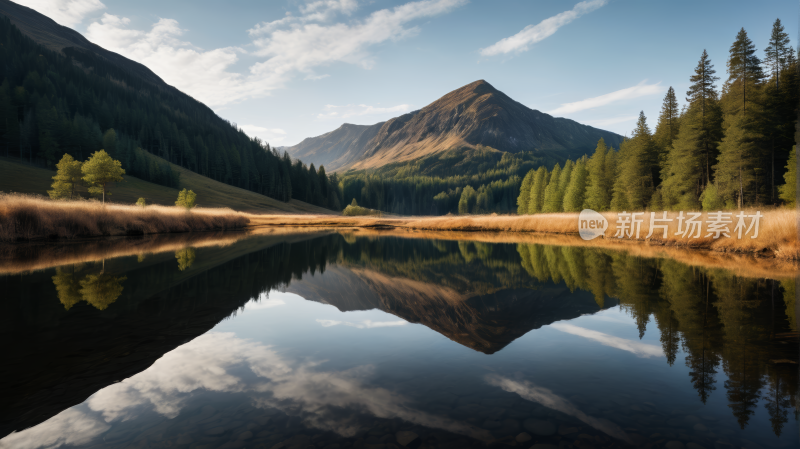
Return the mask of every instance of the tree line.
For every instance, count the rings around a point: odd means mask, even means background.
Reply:
[[[587,208],[599,211],[616,210],[711,210],[741,208],[747,206],[776,205],[781,201],[791,204],[795,202],[796,151],[793,147],[800,91],[797,57],[779,18],[774,23],[763,60],[758,57],[755,46],[742,27],[729,50],[727,65],[728,77],[719,92],[715,83],[720,80],[705,49],[691,77],[685,105],[680,109],[675,91],[671,86],[665,95],[655,131],[651,130],[642,111],[631,137],[625,139],[617,151],[600,140],[592,156],[556,165],[550,170],[544,167],[529,171],[523,179],[517,201],[517,212],[521,214],[577,211]]]
[[[123,70],[99,56],[74,48],[65,48],[59,53],[48,50],[22,34],[5,16],[0,19],[0,155],[51,169],[67,152],[80,160],[101,149],[120,162],[128,174],[168,187],[179,188],[179,177],[169,164],[174,164],[221,182],[285,201],[295,199],[338,210],[342,202],[338,192],[339,178],[327,176],[323,170],[294,161],[286,154],[281,155],[267,143],[247,136],[238,126],[220,118],[208,107],[175,89],[163,84],[156,84]]]
[[[477,148],[456,148],[409,162],[395,163],[371,170],[350,171],[342,175],[340,185],[343,204],[350,204],[354,198],[358,205],[371,209],[403,215],[439,215],[463,213],[483,213],[492,212],[511,213],[516,210],[515,202],[519,192],[521,176],[533,167],[558,161],[558,156],[540,152],[505,153],[479,144]]]

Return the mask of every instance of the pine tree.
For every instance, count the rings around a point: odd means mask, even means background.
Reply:
[[[768,68],[775,83],[776,90],[780,90],[780,76],[787,64],[787,60],[793,52],[789,46],[789,37],[781,23],[779,17],[774,23],[768,45],[765,49],[765,56],[764,63]]]
[[[754,45],[743,28],[737,34],[736,39],[730,49],[730,53],[728,61],[728,68],[729,78],[726,84],[729,85],[730,91],[736,91],[743,111],[747,111],[748,101],[752,101],[754,94],[754,90],[763,77],[763,72],[761,68],[761,62],[755,54],[756,50]],[[729,111],[732,115],[738,112],[738,106],[736,109]]]
[[[546,168],[542,166],[537,169],[531,186],[530,195],[527,212],[529,214],[541,213],[544,199],[544,191],[549,179],[549,174]]]
[[[657,147],[658,151],[659,166],[661,171],[665,166],[668,152],[677,136],[679,128],[679,117],[680,113],[678,104],[674,89],[670,86],[664,98],[656,129],[653,138]]]
[[[561,172],[559,182],[559,191],[558,195],[561,200],[561,208],[557,211],[559,212],[563,211],[563,203],[570,180],[575,164],[572,160],[567,160]]]
[[[717,145],[722,135],[722,117],[718,102],[718,96],[714,82],[720,79],[715,76],[715,71],[707,53],[704,49],[693,76],[689,79],[692,83],[687,94],[687,103],[697,108],[699,114],[695,118],[695,122],[688,126],[696,126],[700,132],[698,137],[697,148],[702,154],[703,168],[700,184],[701,188],[708,184],[711,179],[711,167],[716,160]]]
[[[542,212],[560,212],[563,207],[563,197],[560,196],[560,177],[562,173],[560,165],[556,164],[550,176],[550,179],[545,189]]]
[[[608,149],[602,137],[598,142],[594,153],[588,161],[588,182],[585,199],[585,207],[597,211],[605,211],[610,207],[611,193],[611,186],[607,185],[606,166],[606,160]]]
[[[51,186],[53,190],[47,191],[51,199],[73,199],[77,196],[76,191],[77,186],[80,185],[82,178],[82,162],[74,160],[70,154],[65,154],[57,165],[57,174],[52,178],[54,182]]]
[[[102,194],[103,204],[107,193],[107,186],[109,183],[121,181],[125,172],[121,167],[120,161],[113,160],[103,149],[92,154],[88,160],[82,166],[83,180],[90,185],[89,192],[98,195]]]
[[[714,166],[717,188],[720,196],[729,201],[736,203],[738,207],[742,208],[745,202],[745,193],[749,191],[756,180],[754,170],[756,163],[757,149],[756,142],[759,137],[752,132],[747,119],[747,113],[743,110],[732,116],[726,117],[726,125],[725,136],[720,145],[720,152],[718,163]]]
[[[585,195],[588,176],[588,171],[586,167],[586,158],[582,157],[576,162],[571,174],[569,183],[564,198],[564,212],[577,212],[582,210],[585,199]]]
[[[714,166],[717,183],[717,192],[725,201],[734,202],[741,208],[745,203],[746,195],[752,192],[754,201],[758,202],[758,180],[757,175],[763,165],[768,164],[760,150],[763,144],[763,130],[766,124],[760,105],[755,100],[760,81],[763,77],[759,59],[755,55],[755,48],[743,27],[737,34],[736,40],[731,47],[728,63],[729,78],[726,83],[722,102],[724,110],[724,136],[719,147],[718,163]]]
[[[789,43],[789,38],[782,25],[779,18],[774,23],[768,45],[765,49],[765,57],[764,62],[771,77],[770,81],[764,87],[764,136],[769,147],[768,175],[770,179],[770,188],[769,199],[774,203],[777,195],[776,182],[779,177],[776,173],[776,167],[782,166],[787,156],[787,150],[793,141],[794,111],[800,99],[797,90],[796,81],[798,77],[796,72],[794,52]]]
[[[702,184],[705,161],[702,150],[702,112],[700,104],[693,104],[681,119],[682,124],[673,145],[668,154],[667,159],[662,175],[661,193],[663,207],[668,210],[696,210],[699,206],[699,196],[702,191]]]
[[[520,187],[520,191],[519,195],[517,199],[517,213],[520,215],[528,214],[527,213],[531,187],[537,170],[531,169],[524,178]]]
[[[625,155],[620,159],[617,178],[614,187],[614,195],[612,199],[616,198],[615,207],[625,209],[644,210],[650,202],[653,194],[654,180],[658,170],[657,153],[646,120],[646,115],[641,111],[632,138],[622,143],[625,149],[620,151]]]

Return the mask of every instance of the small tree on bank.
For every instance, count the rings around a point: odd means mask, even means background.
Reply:
[[[144,208],[146,206],[146,202],[145,198],[141,197],[140,197],[135,204],[140,207]]]
[[[188,211],[196,206],[196,194],[191,190],[183,189],[179,194],[177,201],[175,202],[176,206],[185,207]]]
[[[125,170],[121,168],[121,161],[113,160],[104,150],[100,150],[92,155],[82,166],[83,180],[90,185],[89,192],[96,195],[102,195],[103,204],[107,193],[107,185],[112,182],[122,181]]]
[[[47,191],[51,199],[73,199],[76,195],[76,187],[80,184],[82,177],[82,170],[81,172],[82,162],[75,160],[70,154],[65,154],[57,165],[57,175],[51,178],[55,181],[51,186],[53,190]]]

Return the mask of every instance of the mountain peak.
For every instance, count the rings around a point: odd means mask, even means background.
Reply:
[[[335,139],[329,134],[310,139],[291,149],[290,153],[306,162],[326,161],[326,167],[338,170],[352,168],[359,169],[374,168],[393,163],[413,160],[436,153],[459,148],[474,148],[480,145],[494,148],[500,151],[515,153],[523,151],[553,151],[562,153],[565,158],[591,153],[600,137],[613,146],[619,146],[621,136],[577,123],[571,120],[559,118],[531,109],[507,96],[483,79],[469,83],[448,93],[423,108],[363,129],[362,135],[355,129],[347,133],[337,132]],[[339,157],[344,151],[348,157]]]

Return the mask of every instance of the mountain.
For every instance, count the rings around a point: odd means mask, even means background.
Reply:
[[[422,109],[370,126],[346,124],[336,130],[318,137],[308,138],[287,150],[291,155],[307,163],[322,164],[329,170],[362,169],[380,167],[387,164],[413,160],[452,149],[484,147],[491,147],[502,152],[517,153],[525,151],[556,152],[565,158],[578,156],[592,152],[601,137],[610,145],[618,148],[622,140],[620,135],[581,124],[569,119],[557,118],[522,105],[496,89],[486,81],[479,80],[451,92]]]
[[[146,67],[92,43],[78,33],[33,10],[7,0],[0,0],[0,154],[10,159],[22,160],[31,165],[52,169],[65,153],[83,161],[92,153],[103,149],[120,162],[127,175],[171,188],[187,188],[181,182],[174,165],[219,182],[284,202],[297,200],[326,208],[340,209],[337,189],[328,187],[339,183],[285,157],[260,140],[248,136],[239,127],[220,117],[209,107],[171,86]]]
[[[173,87],[168,85],[159,77],[145,66],[130,60],[116,53],[107,50],[89,41],[79,33],[67,27],[59,25],[51,19],[31,9],[7,0],[0,0],[0,14],[7,16],[14,25],[23,33],[44,47],[52,51],[64,53],[63,50],[68,48],[73,51],[96,55],[124,70],[154,85],[178,94],[183,94]]]

